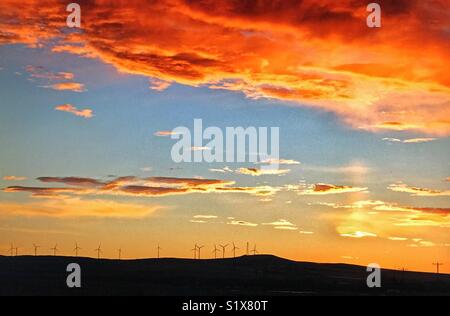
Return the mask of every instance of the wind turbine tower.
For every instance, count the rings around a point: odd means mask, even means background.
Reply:
[[[219,248],[218,250],[217,245],[214,245],[214,251],[213,249],[214,258],[217,259],[217,255],[219,251]]]
[[[39,245],[33,244],[34,250],[34,255],[37,256],[38,250],[40,247]]]
[[[198,259],[197,258],[197,247],[198,249],[197,243],[194,248],[190,250],[193,252],[194,252],[194,260]]]
[[[236,250],[237,250],[241,249],[237,247],[233,241],[233,255],[235,259],[236,257]]]
[[[201,257],[201,250],[206,246],[199,246],[197,247],[198,251],[198,258],[200,261]]]
[[[444,263],[437,262],[432,264],[435,266],[436,266],[437,270],[437,274],[440,274],[440,267],[444,265]]]
[[[100,259],[101,257],[102,252],[101,247],[101,243],[98,248],[93,251],[97,252],[97,258]]]
[[[226,248],[230,245],[228,244],[224,245],[220,245],[221,249],[222,247],[223,255],[223,259],[225,259],[226,252]]]
[[[160,253],[162,249],[160,246],[161,245],[158,245],[157,250],[157,258],[160,259]]]
[[[74,249],[75,255],[77,258],[79,254],[79,250],[83,250],[78,246],[78,243],[76,243],[76,247]]]
[[[255,243],[254,250],[253,248],[252,252],[254,256],[259,253],[257,250],[256,244]]]
[[[56,256],[58,251],[59,251],[58,246],[56,243],[55,247],[51,248],[50,250],[54,251],[53,252],[53,256]]]

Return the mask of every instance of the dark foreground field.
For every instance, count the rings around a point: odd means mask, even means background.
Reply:
[[[201,261],[173,259],[122,261],[59,257],[0,257],[0,295],[129,295],[174,296],[252,296],[317,295],[450,295],[450,275],[441,275],[393,271],[384,270],[382,274],[383,287],[379,289],[368,289],[366,285],[367,269],[359,266],[293,262],[271,256],[253,256],[234,259]],[[68,289],[66,285],[67,272],[66,268],[69,263],[78,263],[82,270],[82,289]]]

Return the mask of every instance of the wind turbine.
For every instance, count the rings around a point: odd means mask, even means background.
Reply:
[[[226,248],[230,245],[228,244],[224,245],[220,245],[221,249],[222,247],[223,253],[223,259],[225,259]]]
[[[34,250],[34,255],[37,256],[38,248],[39,250],[40,246],[35,244],[33,244]]]
[[[12,258],[14,255],[14,251],[15,249],[13,243],[11,243],[10,254]]]
[[[198,259],[197,258],[197,250],[198,246],[196,243],[194,249],[191,249],[192,252],[194,252],[194,260]]]
[[[437,267],[437,274],[440,274],[440,267],[444,265],[444,263],[437,262],[432,264]]]
[[[101,246],[101,243],[98,248],[93,251],[97,252],[97,256],[99,260],[102,253]]]
[[[122,258],[122,249],[120,249],[122,248],[118,249],[118,253],[119,253],[118,259],[121,260]]]
[[[235,243],[233,241],[233,255],[235,259],[236,257],[236,250],[239,250],[241,248],[236,247]]]
[[[257,250],[256,244],[255,243],[254,250],[253,248],[252,252],[254,256],[259,253]]]
[[[216,260],[217,258],[217,253],[219,252],[219,248],[218,250],[217,245],[214,245],[214,250],[213,251],[215,258]]]
[[[157,258],[160,259],[160,251],[163,249],[159,246],[161,245],[158,245],[157,249],[158,255],[157,253]]]
[[[81,250],[83,249],[79,247],[77,241],[76,243],[76,247],[74,249],[76,257],[78,257],[79,251],[80,250]]]
[[[206,246],[197,246],[198,252],[198,258],[200,261],[201,257],[201,249],[202,249]]]
[[[56,243],[55,247],[54,247],[49,250],[53,250],[54,256],[56,256],[56,255],[59,250],[58,251],[58,246]]]
[[[247,242],[246,253],[247,256],[251,255],[250,254],[250,246],[249,242]]]

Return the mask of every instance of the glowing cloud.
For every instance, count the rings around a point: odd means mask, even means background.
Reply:
[[[180,135],[176,133],[171,131],[159,131],[153,134],[158,137],[169,137],[175,135]]]
[[[228,225],[237,226],[251,227],[255,227],[260,226],[257,224],[244,221],[241,221],[233,220],[227,223]]]
[[[139,0],[115,3],[104,0],[89,1],[87,10],[83,10],[83,32],[75,35],[65,32],[65,20],[60,18],[61,8],[59,4],[49,0],[38,1],[26,0],[21,2],[5,1],[0,2],[0,44],[23,44],[33,47],[41,47],[55,42],[52,51],[77,54],[83,57],[96,57],[126,73],[146,76],[161,81],[153,86],[158,90],[166,88],[165,82],[174,82],[197,87],[201,86],[242,92],[250,98],[270,98],[289,101],[298,106],[306,106],[335,113],[345,123],[354,128],[374,131],[393,130],[400,131],[407,130],[420,131],[428,135],[450,135],[450,77],[448,73],[448,4],[447,0],[383,2],[383,27],[374,31],[366,28],[366,5],[355,5],[354,1],[313,0],[260,1],[249,10],[249,4],[244,1],[208,0],[203,1],[163,0],[150,4]],[[82,86],[54,85],[55,89],[82,91]],[[403,27],[397,27],[400,19]]]
[[[61,200],[48,200],[31,203],[16,203],[0,202],[0,216],[18,216],[39,217],[72,218],[87,217],[110,218],[141,218],[150,216],[163,207],[157,206],[153,206],[138,204],[118,202],[106,200],[82,200],[75,198]]]
[[[342,233],[341,235],[342,237],[355,238],[360,238],[373,237],[377,237],[377,235],[372,233],[359,231],[355,231],[357,232]]]
[[[298,165],[302,164],[300,162],[295,160],[281,159],[268,159],[258,163],[260,164],[264,164],[281,165]]]
[[[14,176],[5,176],[4,175],[3,180],[8,181],[24,181],[28,179],[26,177]]]
[[[450,196],[450,191],[446,190],[446,191],[428,189],[426,188],[421,188],[409,186],[405,184],[400,182],[401,183],[392,184],[387,188],[390,190],[396,192],[405,193],[409,193],[411,196],[426,197]]]
[[[57,83],[49,86],[45,86],[46,88],[50,88],[54,90],[61,91],[69,91],[76,92],[80,93],[86,91],[84,84],[73,82],[66,82],[62,83]]]
[[[340,186],[328,184],[316,184],[304,190],[300,190],[299,194],[302,195],[323,195],[336,194],[357,193],[366,193],[368,189],[369,188],[363,188],[347,186]]]
[[[85,109],[81,110],[78,109],[74,106],[70,104],[63,104],[65,105],[60,105],[55,107],[55,110],[65,112],[70,113],[76,116],[81,117],[88,119],[93,117],[93,110],[89,109]]]
[[[243,175],[249,175],[255,177],[277,175],[279,176],[288,174],[291,170],[273,169],[264,170],[266,169],[249,168],[241,168],[237,170],[236,169],[236,173]]]
[[[152,78],[148,81],[150,81],[150,89],[156,91],[161,92],[167,89],[171,86],[171,83],[166,81],[156,79],[152,79]]]
[[[3,191],[7,193],[18,193],[23,192],[30,193],[32,197],[54,199],[66,199],[73,195],[89,195],[93,196],[104,195],[116,195],[146,197],[157,197],[201,193],[239,193],[252,195],[260,197],[267,197],[275,194],[281,189],[268,186],[246,187],[235,186],[235,181],[229,181],[209,179],[187,178],[155,177],[142,179],[130,176],[117,178],[109,181],[101,181],[97,179],[70,177],[66,178],[50,177],[42,177],[37,179],[44,183],[54,183],[67,185],[69,187],[34,187],[14,186],[5,188]]]

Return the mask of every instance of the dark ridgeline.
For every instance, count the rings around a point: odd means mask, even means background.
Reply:
[[[139,295],[176,296],[259,295],[263,296],[304,295],[450,295],[450,275],[408,272],[404,271],[383,270],[382,275],[383,288],[379,289],[369,289],[366,285],[367,272],[365,267],[340,264],[322,264],[294,262],[271,256],[247,256],[234,259],[207,260],[165,259],[133,260],[127,261],[61,257],[0,257],[0,295]],[[82,270],[82,289],[67,289],[66,284],[67,273],[66,268],[69,263],[79,263]]]

